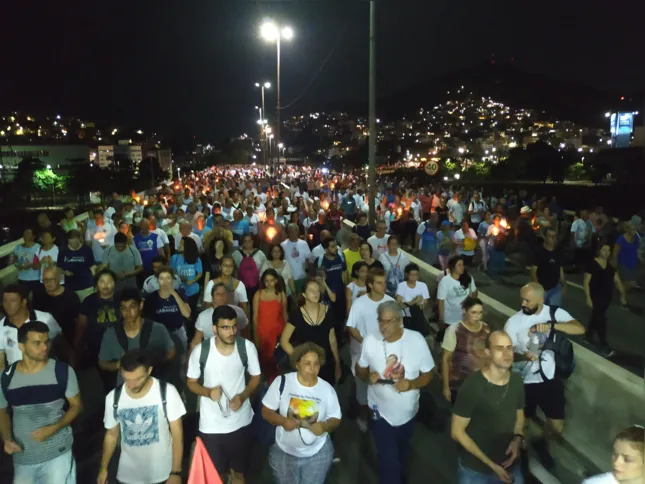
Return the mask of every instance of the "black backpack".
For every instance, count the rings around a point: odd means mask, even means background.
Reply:
[[[205,368],[210,351],[211,342],[211,338],[205,338],[200,345],[200,359],[199,357],[200,375],[198,381],[200,385],[204,385]],[[248,357],[246,345],[246,339],[236,335],[236,344],[237,350],[246,374],[248,370]]]
[[[139,349],[145,350],[148,344],[152,330],[153,326],[153,322],[147,319],[144,319],[140,332],[139,337]],[[128,338],[125,332],[124,327],[122,323],[114,324],[114,328],[117,340],[125,352],[129,351],[129,347]]]
[[[575,368],[575,362],[573,346],[571,342],[565,334],[555,330],[555,314],[559,307],[555,306],[550,306],[550,320],[551,330],[548,337],[543,346],[539,361],[539,373],[544,381],[552,380],[546,376],[542,368],[543,359],[541,354],[546,350],[550,350],[554,353],[555,369],[553,379],[559,379],[564,380],[570,377]]]

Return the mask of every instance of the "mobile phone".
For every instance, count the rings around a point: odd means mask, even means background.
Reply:
[[[379,384],[383,384],[392,385],[395,383],[393,379],[378,379],[376,383]]]

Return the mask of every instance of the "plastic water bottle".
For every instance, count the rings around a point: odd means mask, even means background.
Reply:
[[[532,355],[537,356],[539,352],[539,338],[538,334],[533,333],[530,337],[529,345],[528,350]]]

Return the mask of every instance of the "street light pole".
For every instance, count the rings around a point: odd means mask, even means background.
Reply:
[[[375,0],[370,0],[370,23],[369,46],[369,113],[368,130],[369,134],[368,147],[369,166],[368,173],[369,199],[369,223],[374,228],[376,220],[375,202],[376,194],[376,158],[377,135],[376,120],[376,40],[375,36],[376,24],[376,4]]]
[[[281,88],[280,90],[281,83],[280,78],[281,41],[281,33],[278,34],[276,43],[277,47],[277,104],[276,115],[277,113],[276,137],[277,143],[280,143],[281,123],[281,111],[280,96]],[[277,162],[278,167],[280,163],[280,154],[278,149]],[[275,166],[274,171],[275,173]]]

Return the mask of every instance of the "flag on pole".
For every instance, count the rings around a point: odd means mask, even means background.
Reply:
[[[223,484],[221,479],[200,437],[197,437],[189,475],[188,484]]]

